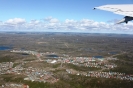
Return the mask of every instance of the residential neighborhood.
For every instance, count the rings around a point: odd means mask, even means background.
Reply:
[[[71,68],[71,69],[66,68],[66,72],[69,74],[77,75],[82,75],[87,77],[102,78],[111,78],[123,80],[128,80],[133,81],[133,75],[129,74],[122,73],[118,72],[105,72],[102,70],[108,69],[112,69],[117,67],[117,65],[113,63],[109,63],[110,60],[114,60],[115,61],[119,59],[115,58],[109,57],[104,58],[86,57],[74,57],[67,55],[63,54],[64,57],[53,58],[41,59],[45,55],[55,55],[55,52],[50,53],[48,52],[44,53],[40,53],[35,51],[32,51],[12,50],[11,53],[25,53],[30,54],[36,56],[37,60],[29,61],[24,61],[20,63],[16,62],[4,62],[0,63],[0,75],[7,74],[25,75],[25,78],[22,80],[32,81],[32,82],[34,81],[46,83],[46,82],[50,83],[54,83],[61,79],[55,77],[53,73],[50,69],[48,70],[47,70],[40,68],[35,68],[31,66],[32,67],[24,67],[25,64],[32,62],[46,62],[50,64],[60,64],[60,68],[61,66],[62,68],[63,64],[72,64],[76,66],[82,67],[93,68],[98,68],[101,70],[91,71],[79,71]],[[11,86],[11,88],[18,88],[13,86],[22,86],[22,84],[4,84],[3,83],[2,88],[4,88],[4,86]],[[56,70],[58,68],[53,68],[53,70]],[[29,88],[27,87],[26,87],[24,88]]]

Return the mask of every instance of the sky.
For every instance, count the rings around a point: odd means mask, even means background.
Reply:
[[[0,0],[0,31],[30,31],[37,32],[35,31],[54,32],[76,32],[95,33],[122,33],[133,34],[133,22],[129,22],[129,24],[126,24],[114,25],[115,22],[122,19],[125,16],[118,15],[110,12],[98,10],[93,10],[93,8],[99,6],[109,4],[132,4],[133,0]]]

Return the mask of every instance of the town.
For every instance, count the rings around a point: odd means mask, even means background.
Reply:
[[[33,82],[34,81],[46,83],[46,82],[50,83],[54,83],[58,81],[59,80],[61,80],[53,75],[56,75],[52,72],[58,69],[58,68],[54,68],[47,70],[40,68],[36,68],[31,66],[29,67],[25,67],[24,68],[25,64],[32,62],[46,62],[50,64],[60,64],[59,69],[60,68],[63,68],[64,63],[65,64],[70,64],[81,67],[93,68],[97,68],[99,70],[91,71],[79,71],[72,68],[65,68],[67,73],[67,74],[80,75],[87,76],[87,77],[104,78],[111,78],[123,80],[128,80],[133,81],[133,75],[129,74],[122,73],[118,72],[105,72],[104,70],[108,69],[106,70],[112,69],[117,67],[118,66],[113,63],[108,62],[111,60],[119,60],[119,59],[111,57],[100,58],[90,57],[74,57],[64,54],[60,57],[60,56],[57,57],[55,52],[50,52],[42,53],[34,51],[26,50],[12,50],[11,53],[23,53],[30,54],[36,56],[37,59],[36,60],[28,61],[22,61],[22,62],[18,64],[18,62],[4,62],[0,63],[0,75],[7,74],[21,75],[25,75],[26,77],[22,80],[28,80]],[[47,55],[53,55],[53,57],[45,58],[47,59],[41,59]],[[8,84],[3,84],[2,87],[7,86],[12,85]],[[15,88],[15,83],[14,86],[10,88]],[[16,85],[17,86],[20,84]],[[26,88],[28,88],[27,86]]]

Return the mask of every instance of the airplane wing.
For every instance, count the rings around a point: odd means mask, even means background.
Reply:
[[[116,14],[127,16],[133,17],[133,4],[122,4],[120,5],[105,5],[93,8],[96,9],[98,9],[112,12]]]

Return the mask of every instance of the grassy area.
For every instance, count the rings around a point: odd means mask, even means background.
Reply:
[[[24,59],[26,60],[22,60],[25,61],[32,61],[37,59]]]
[[[116,61],[114,62],[113,60],[113,64],[114,63],[118,65],[116,68],[110,69],[110,71],[119,72],[125,73],[128,74],[133,74],[133,65],[128,64],[124,62],[123,64],[123,61],[119,60],[121,61]]]
[[[9,74],[3,74],[5,75],[0,75],[0,78],[3,78],[3,81],[8,82],[17,82],[18,83],[22,81],[25,76],[21,75],[17,75]]]
[[[3,62],[14,62],[16,60],[14,59],[13,59],[9,56],[3,56],[5,57],[0,57],[0,63]]]
[[[52,66],[50,67],[55,68],[60,67],[61,64],[59,63],[55,63],[57,64],[52,64]]]
[[[14,63],[13,66],[13,68],[20,64],[21,63]]]
[[[133,74],[133,54],[129,53],[130,54],[126,54],[115,56],[120,60],[114,61],[110,61],[116,64],[118,66],[116,68],[112,69],[109,70],[111,71],[120,72],[128,74]]]

